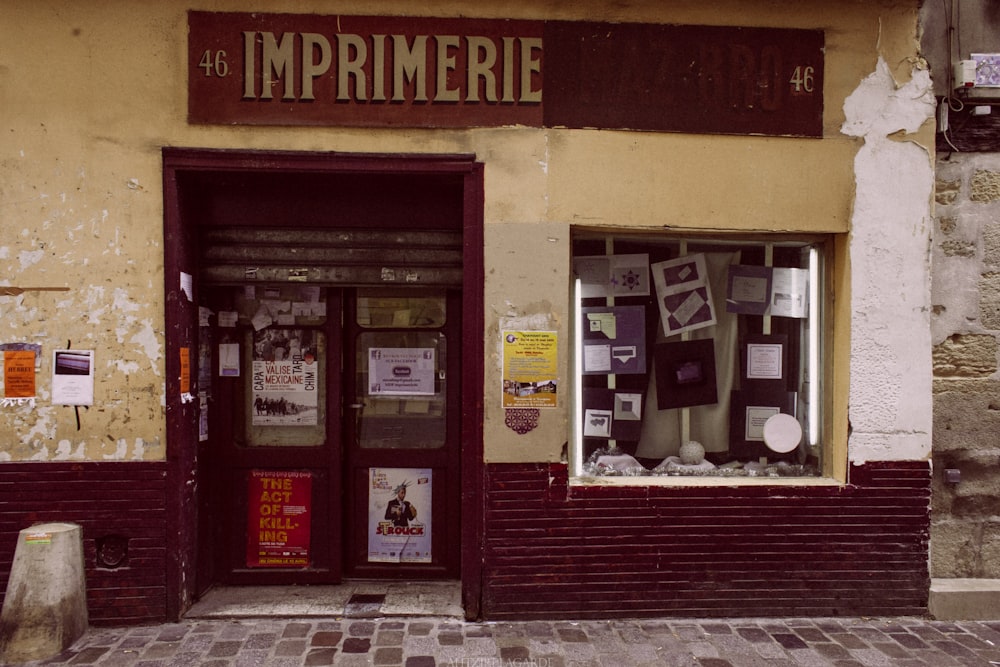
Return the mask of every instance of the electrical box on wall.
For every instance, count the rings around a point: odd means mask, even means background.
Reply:
[[[970,59],[959,61],[955,63],[953,72],[954,86],[961,96],[971,101],[991,102],[1000,103],[1000,53],[972,53]]]
[[[961,90],[974,87],[976,83],[976,64],[974,60],[962,60],[955,63],[953,78],[955,88]]]

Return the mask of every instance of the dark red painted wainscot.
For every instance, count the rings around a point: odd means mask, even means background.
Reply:
[[[92,625],[131,625],[166,620],[167,463],[137,462],[77,463],[48,462],[44,463],[0,463],[0,593],[5,592],[20,530],[39,523],[56,522],[76,523],[82,527],[89,620]],[[115,549],[105,551],[105,565],[98,564],[97,545],[115,543],[127,545],[127,553],[119,563]]]
[[[483,614],[484,618],[606,618],[610,616],[712,617],[918,615],[927,612],[930,491],[931,476],[928,462],[885,462],[850,467],[850,483],[843,486],[730,486],[726,487],[602,486],[569,486],[565,464],[496,464],[487,466],[487,499],[484,535]]]

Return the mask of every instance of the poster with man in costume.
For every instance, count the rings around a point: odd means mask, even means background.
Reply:
[[[428,563],[432,561],[431,544],[431,525],[432,469],[369,468],[369,503],[368,562]]]

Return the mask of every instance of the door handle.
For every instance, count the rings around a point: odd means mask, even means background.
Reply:
[[[353,403],[355,404],[350,404],[348,407],[352,409],[361,409],[365,407],[365,403]]]

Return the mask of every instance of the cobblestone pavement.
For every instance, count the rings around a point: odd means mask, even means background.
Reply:
[[[676,620],[540,621],[474,623],[448,618],[368,618],[364,619],[332,618],[225,620],[195,620],[174,624],[120,628],[92,628],[64,654],[29,665],[94,665],[122,667],[184,667],[364,665],[419,667],[566,667],[691,666],[714,667],[832,665],[839,667],[896,665],[945,667],[951,665],[1000,665],[1000,622],[944,622],[913,618],[893,618]]]

